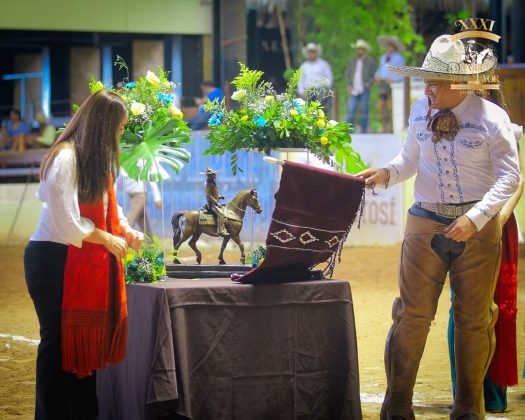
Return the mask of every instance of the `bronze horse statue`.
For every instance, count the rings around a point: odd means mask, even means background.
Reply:
[[[223,208],[224,214],[227,221],[226,228],[228,235],[224,236],[217,233],[217,228],[216,221],[213,215],[203,210],[195,210],[175,213],[172,217],[171,223],[173,230],[173,244],[175,252],[190,237],[189,245],[196,254],[197,263],[200,264],[202,260],[202,255],[195,244],[203,233],[213,237],[223,237],[219,258],[219,264],[226,264],[223,254],[227,244],[231,238],[237,244],[241,252],[241,263],[244,264],[245,258],[245,254],[244,245],[241,240],[240,236],[247,207],[251,207],[258,214],[262,213],[262,208],[259,202],[256,189],[241,191],[227,204]],[[174,263],[179,265],[180,262],[175,256]]]

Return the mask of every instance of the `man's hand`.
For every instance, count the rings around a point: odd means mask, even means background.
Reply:
[[[390,172],[385,168],[369,168],[355,175],[358,177],[363,177],[365,180],[365,186],[370,189],[375,188],[376,184],[385,184],[389,182],[390,176]]]
[[[467,216],[463,215],[458,217],[454,222],[444,229],[444,233],[446,238],[454,240],[458,242],[464,242],[471,238],[473,234],[477,233],[477,227]]]
[[[162,200],[157,200],[155,201],[155,205],[157,208],[161,208],[162,206]]]

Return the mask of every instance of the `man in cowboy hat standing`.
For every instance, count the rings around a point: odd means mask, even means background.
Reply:
[[[357,175],[365,177],[367,186],[372,187],[378,184],[393,185],[416,175],[414,195],[416,202],[409,211],[400,262],[399,281],[400,296],[393,302],[393,325],[386,340],[385,361],[387,388],[381,414],[381,419],[414,419],[412,400],[414,384],[430,326],[435,314],[447,273],[454,293],[453,306],[457,385],[451,419],[484,419],[483,380],[495,348],[494,327],[497,317],[497,308],[492,300],[501,254],[501,228],[499,211],[519,185],[519,170],[517,149],[508,115],[501,108],[475,95],[465,95],[463,91],[450,88],[453,82],[471,80],[495,67],[495,59],[474,72],[464,60],[464,47],[460,40],[454,41],[449,34],[435,39],[421,67],[389,66],[389,71],[398,75],[418,77],[425,80],[427,98],[417,101],[411,109],[407,139],[400,154],[383,168],[368,169]]]
[[[225,198],[219,194],[218,188],[216,182],[216,175],[217,171],[213,170],[212,168],[208,167],[205,173],[201,173],[201,175],[206,175],[205,188],[206,197],[208,210],[213,213],[216,217],[217,225],[217,234],[224,236],[228,235],[225,225],[225,219],[223,211],[223,206],[220,202],[220,200]]]
[[[346,72],[347,91],[350,96],[348,104],[349,109],[346,121],[348,123],[354,124],[355,116],[359,104],[361,101],[361,132],[366,134],[368,127],[369,102],[371,85],[374,83],[374,77],[376,70],[375,60],[367,54],[371,49],[370,45],[363,39],[358,39],[352,46],[356,51],[356,55],[348,64]]]
[[[312,88],[316,90],[317,98],[312,98],[320,101],[327,113],[330,111],[332,98],[329,92],[333,83],[333,76],[331,68],[328,62],[320,58],[321,51],[321,47],[313,43],[309,43],[302,49],[306,60],[301,66],[301,75],[298,84],[298,94],[305,99],[308,88]]]
[[[387,51],[380,59],[380,65],[376,73],[376,81],[379,85],[377,108],[380,114],[383,128],[383,132],[388,133],[392,132],[392,115],[391,96],[392,98],[391,85],[394,82],[399,82],[403,81],[403,77],[398,75],[393,75],[386,70],[386,65],[405,65],[404,57],[399,53],[405,50],[405,46],[400,41],[397,36],[379,36],[377,40],[381,47]]]

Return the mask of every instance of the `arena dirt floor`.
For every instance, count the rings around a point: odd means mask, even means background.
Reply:
[[[377,419],[385,387],[385,378],[383,364],[383,347],[385,338],[391,322],[390,316],[391,304],[397,293],[396,277],[399,247],[349,248],[345,250],[342,264],[337,267],[335,278],[349,279],[352,289],[357,327],[363,415],[365,419]],[[1,282],[0,297],[0,419],[29,419],[33,417],[36,345],[38,337],[38,323],[24,282],[22,259],[23,247],[2,247],[0,251]],[[420,369],[414,396],[417,417],[427,419],[446,419],[451,405],[451,391],[446,336],[449,302],[449,293],[446,289],[442,296],[437,316],[430,333]],[[487,415],[493,418],[525,419],[525,380],[520,376],[520,385],[509,390],[509,409],[505,414]],[[523,366],[525,355],[524,309],[525,305],[525,259],[520,261],[520,289],[518,329],[519,367]],[[206,251],[208,261],[213,261],[214,252]]]

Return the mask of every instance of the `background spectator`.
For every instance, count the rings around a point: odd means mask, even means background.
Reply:
[[[386,68],[387,64],[405,66],[405,61],[400,52],[405,50],[405,46],[400,41],[397,36],[379,36],[377,39],[378,44],[387,51],[380,59],[380,65],[376,73],[376,81],[379,85],[377,109],[380,114],[381,121],[383,128],[383,132],[388,133],[392,132],[392,124],[391,83],[403,81],[403,77],[390,74]]]
[[[188,119],[188,123],[189,127],[195,130],[203,129],[207,127],[209,118],[211,117],[211,114],[204,109],[204,104],[209,101],[216,101],[214,100],[222,101],[224,97],[222,90],[216,86],[213,82],[209,81],[204,81],[201,85],[201,89],[203,94],[203,98],[195,98],[195,102],[199,107],[199,113],[196,115]]]
[[[26,136],[30,134],[31,130],[29,125],[22,118],[19,110],[14,109],[9,112],[9,118],[6,122],[0,134],[0,145],[3,150],[24,151],[26,147]]]
[[[298,94],[303,98],[307,97],[307,88],[315,88],[317,95],[313,98],[308,98],[320,101],[326,113],[330,112],[332,100],[332,98],[328,91],[333,86],[333,76],[331,68],[328,62],[320,58],[322,48],[314,43],[309,43],[302,49],[306,60],[301,66],[301,76],[298,85]]]
[[[27,143],[35,147],[50,147],[54,143],[56,136],[56,129],[53,125],[49,124],[45,116],[42,112],[39,112],[35,119],[38,126],[37,131],[27,137]]]
[[[355,116],[359,103],[361,103],[361,132],[366,134],[368,127],[370,89],[374,82],[374,78],[377,66],[374,59],[367,54],[371,49],[370,45],[363,39],[358,39],[352,46],[356,51],[356,56],[349,61],[346,72],[347,92],[350,96],[348,103],[348,115],[345,121],[354,125]]]

